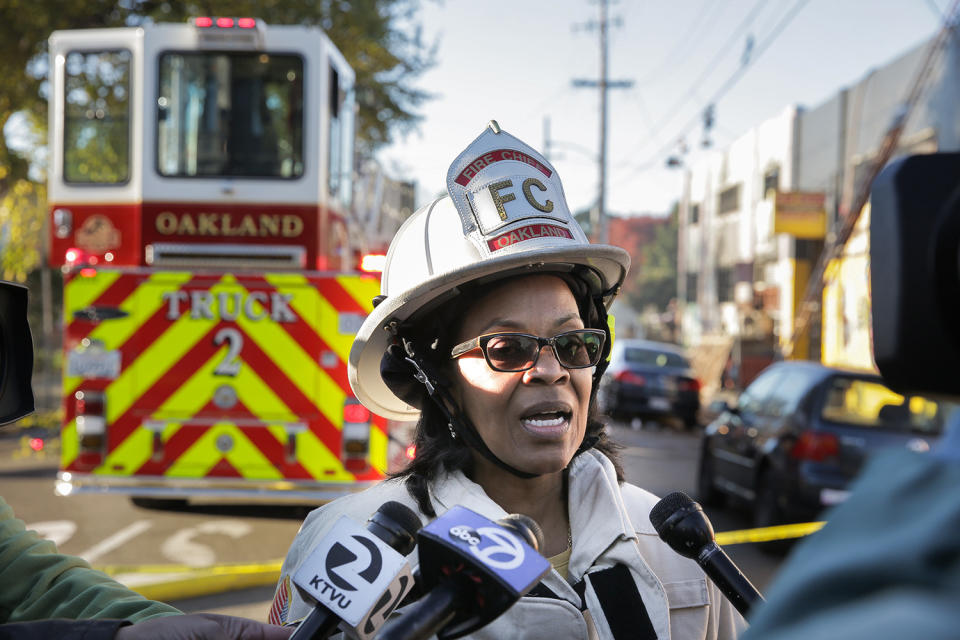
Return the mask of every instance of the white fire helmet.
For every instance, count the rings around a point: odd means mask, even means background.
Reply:
[[[494,120],[453,162],[447,173],[448,194],[417,210],[400,228],[390,244],[382,276],[380,301],[363,323],[351,348],[348,367],[349,382],[357,398],[371,411],[388,419],[414,420],[420,412],[396,396],[380,377],[380,361],[393,336],[386,329],[393,323],[400,325],[425,306],[452,298],[467,283],[514,274],[583,271],[594,295],[602,294],[607,308],[619,291],[631,261],[626,251],[616,246],[591,244],[568,209],[559,175],[540,153],[501,129]]]

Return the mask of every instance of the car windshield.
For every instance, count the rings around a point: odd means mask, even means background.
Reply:
[[[678,354],[654,349],[638,347],[630,347],[625,349],[624,356],[626,362],[632,364],[674,368],[689,368],[687,360]]]
[[[902,431],[915,431],[927,433],[940,433],[948,415],[959,408],[952,403],[938,402],[919,396],[897,394],[879,382],[840,376],[829,380],[822,411],[823,420],[870,428],[877,428]]]

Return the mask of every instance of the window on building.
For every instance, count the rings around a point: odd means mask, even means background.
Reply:
[[[689,209],[689,224],[696,224],[699,222],[700,214],[700,203],[691,203]]]
[[[697,300],[698,274],[694,272],[688,272],[686,275],[686,294],[685,296],[686,302],[695,303]]]
[[[740,199],[741,185],[737,184],[722,191],[719,196],[718,207],[718,212],[722,214],[740,210]]]
[[[771,189],[775,192],[779,190],[779,186],[780,168],[777,166],[767,171],[763,179],[763,195],[766,196]]]
[[[730,302],[734,300],[734,292],[735,284],[733,267],[718,267],[716,271],[717,293],[719,302]]]

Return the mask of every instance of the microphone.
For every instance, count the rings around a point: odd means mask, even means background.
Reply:
[[[341,517],[294,574],[293,581],[301,591],[316,601],[317,605],[290,636],[291,640],[326,639],[339,625],[352,636],[365,640],[373,636],[401,600],[413,588],[413,577],[405,556],[413,551],[416,544],[416,536],[422,524],[415,512],[399,502],[391,501],[382,505],[369,519],[365,528],[345,516]]]
[[[500,615],[537,584],[550,568],[550,563],[536,551],[543,545],[543,535],[539,526],[529,517],[516,514],[494,522],[462,506],[455,506],[422,529],[418,535],[419,573],[426,596],[405,609],[401,617],[386,624],[376,640],[405,640],[424,639],[436,634],[440,640],[448,640],[468,634],[486,625]]]
[[[682,492],[674,492],[659,501],[652,509],[649,518],[660,538],[679,554],[695,560],[726,597],[745,618],[752,605],[763,600],[762,596],[715,541],[713,528],[699,504]]]

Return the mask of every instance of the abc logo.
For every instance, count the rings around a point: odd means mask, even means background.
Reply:
[[[520,542],[513,534],[499,527],[482,527],[476,530],[464,525],[456,525],[449,530],[449,537],[464,542],[468,545],[471,553],[489,567],[500,570],[508,570],[515,569],[522,565],[525,555]],[[481,540],[486,540],[489,544],[481,548]]]

